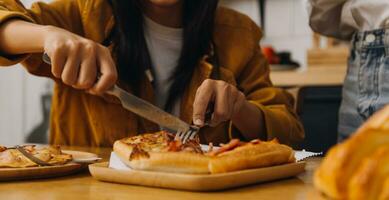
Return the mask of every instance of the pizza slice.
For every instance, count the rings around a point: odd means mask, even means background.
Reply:
[[[174,135],[173,135],[165,131],[160,131],[160,132],[145,134],[119,140],[114,143],[114,151],[126,165],[133,169],[154,171],[158,171],[182,173],[190,173],[197,174],[208,173],[208,169],[209,157],[204,156],[198,141],[196,140],[191,140],[183,145],[180,141],[174,140]]]
[[[270,166],[294,162],[294,152],[290,147],[280,144],[276,140],[265,142],[258,140],[254,140],[250,142],[243,142],[236,139],[231,140],[228,144],[223,145],[219,148],[213,148],[212,143],[207,151],[202,151],[198,139],[188,141],[184,145],[181,141],[174,140],[174,135],[163,131],[155,133],[150,133],[122,139],[114,142],[114,151],[125,164],[133,169],[155,171],[196,174],[221,173],[246,169]]]
[[[72,155],[63,153],[61,150],[60,146],[53,146],[37,147],[34,145],[27,145],[23,146],[24,150],[39,159],[53,165],[62,165],[67,163],[72,160]],[[29,159],[16,149],[0,146],[0,167],[4,168],[8,167],[9,168],[16,168],[33,167],[40,166]]]

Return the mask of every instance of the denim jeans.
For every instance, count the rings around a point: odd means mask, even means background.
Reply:
[[[351,44],[352,46],[348,63],[348,69],[343,88],[342,101],[339,114],[339,125],[338,129],[339,133],[339,142],[347,138],[364,122],[374,113],[385,105],[389,103],[389,29],[379,29],[370,31],[355,33]]]

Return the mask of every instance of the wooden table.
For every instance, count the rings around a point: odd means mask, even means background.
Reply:
[[[52,200],[104,199],[110,200],[121,199],[134,199],[139,200],[148,199],[157,200],[161,199],[174,200],[179,200],[183,199],[188,200],[196,199],[211,200],[219,200],[240,199],[247,200],[286,199],[295,200],[308,199],[324,199],[313,187],[312,182],[312,174],[314,169],[319,165],[321,158],[311,158],[307,160],[306,172],[297,177],[283,180],[244,187],[230,190],[214,192],[192,192],[134,186],[100,182],[94,179],[90,175],[88,171],[69,176],[56,178],[46,179],[6,182],[0,184],[0,199],[15,200],[21,200],[25,199],[32,200],[47,200]],[[107,160],[111,150],[107,148],[78,148],[74,147],[69,149],[93,152],[98,154]]]
[[[346,73],[348,67],[340,65],[330,65],[328,66],[309,66],[303,70],[283,70],[279,71],[275,70],[271,71],[270,76],[275,86],[280,87],[284,87],[288,88],[292,87],[311,86],[342,86]]]

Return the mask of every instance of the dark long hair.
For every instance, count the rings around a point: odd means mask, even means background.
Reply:
[[[140,90],[139,85],[144,76],[144,71],[151,66],[150,56],[144,35],[143,22],[142,0],[110,0],[115,18],[115,27],[111,35],[112,41],[114,45],[113,49],[117,64],[120,82],[121,81],[129,85],[136,93]],[[175,101],[183,94],[191,79],[195,68],[203,56],[210,53],[212,46],[212,40],[214,21],[218,0],[183,0],[183,44],[181,54],[175,71],[171,78],[173,82],[169,92],[166,109],[170,110]]]

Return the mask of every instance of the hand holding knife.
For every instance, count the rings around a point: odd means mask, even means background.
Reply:
[[[195,137],[200,128],[200,127],[190,125],[177,117],[168,113],[146,101],[134,95],[127,92],[121,88],[115,85],[105,93],[112,95],[116,97],[120,100],[123,107],[128,110],[163,127],[176,132],[178,137],[184,142],[189,139]],[[51,64],[50,58],[45,52],[42,58],[45,63]],[[212,113],[210,110],[208,113],[209,120]]]

